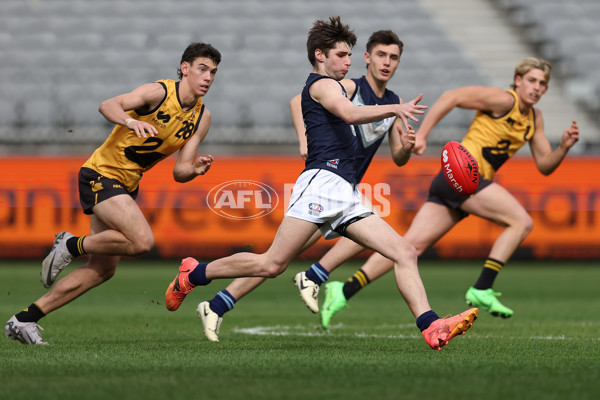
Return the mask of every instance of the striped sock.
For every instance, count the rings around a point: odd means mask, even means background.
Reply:
[[[504,265],[505,264],[495,259],[489,258],[485,261],[483,269],[477,281],[473,287],[479,290],[483,290],[491,288],[498,274]]]
[[[306,277],[312,281],[320,286],[322,283],[326,282],[329,278],[329,273],[319,262],[315,262],[306,272]]]
[[[74,256],[72,257],[76,257],[87,254],[83,247],[83,245],[84,239],[88,236],[82,236],[78,237],[74,237],[70,238],[66,241],[66,244],[68,251]]]
[[[221,317],[227,312],[233,309],[236,302],[236,300],[228,291],[224,289],[217,293],[213,299],[209,303],[210,309]]]
[[[349,299],[364,287],[371,282],[362,269],[359,269],[356,273],[345,282],[343,289],[343,293],[347,300]]]

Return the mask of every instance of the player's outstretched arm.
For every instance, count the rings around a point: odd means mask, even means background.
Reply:
[[[396,116],[402,121],[405,131],[408,131],[409,129],[408,121],[409,119],[415,122],[419,122],[419,120],[413,115],[417,114],[422,115],[428,107],[424,105],[417,104],[422,100],[423,96],[421,93],[416,98],[406,103],[401,103],[397,105],[398,109],[396,112]]]
[[[536,130],[530,142],[531,151],[537,167],[540,172],[545,175],[551,174],[560,164],[569,150],[579,139],[579,128],[575,120],[573,120],[570,127],[563,132],[560,143],[553,152],[551,146],[545,135],[544,128],[544,123],[542,114],[539,110],[535,109],[536,117]]]
[[[416,104],[418,98],[404,104],[392,104],[372,106],[355,106],[343,93],[338,82],[330,79],[321,79],[311,85],[309,90],[312,98],[323,106],[327,110],[343,120],[350,125],[359,125],[379,121],[385,118],[394,116],[408,118],[406,114],[411,114],[413,120],[419,121],[412,114],[423,114],[427,106],[420,105]]]
[[[514,102],[514,98],[509,93],[502,89],[495,87],[473,86],[466,86],[444,92],[434,103],[423,120],[416,135],[416,141],[413,153],[420,155],[425,153],[427,139],[431,131],[437,124],[441,120],[452,110],[456,107],[466,109],[486,111],[500,115],[510,110]]]

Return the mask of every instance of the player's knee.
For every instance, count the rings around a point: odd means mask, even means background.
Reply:
[[[89,275],[95,281],[94,284],[96,286],[105,282],[112,278],[115,274],[118,262],[118,258],[113,261],[112,259],[109,260],[103,257],[101,259],[97,257],[92,256],[91,260],[85,265],[81,268],[89,268],[96,272],[94,275]]]
[[[424,253],[424,252],[427,248],[427,247],[419,243],[415,243],[417,244],[414,244],[414,248],[416,252],[418,258],[419,257]]]
[[[265,266],[263,269],[262,273],[264,277],[269,278],[274,278],[276,277],[285,271],[286,265],[285,265],[278,263],[269,263],[271,264]]]
[[[404,264],[404,263],[408,262],[408,264],[416,264],[419,254],[416,247],[407,241],[403,241],[396,249],[395,253],[394,258],[396,262]]]
[[[526,214],[521,220],[520,222],[523,239],[524,238],[533,230],[534,223],[533,220],[529,214]]]
[[[147,254],[151,250],[154,245],[154,239],[153,234],[145,237],[136,238],[131,247],[131,256],[141,256]]]
[[[411,244],[407,244],[405,251],[404,249],[406,258],[416,263],[419,255],[420,255],[416,247]]]
[[[115,274],[116,268],[111,268],[113,269],[106,269],[99,272],[99,277],[102,283],[103,282],[110,280]]]

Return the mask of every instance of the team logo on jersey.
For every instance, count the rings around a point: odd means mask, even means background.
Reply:
[[[308,205],[309,211],[309,215],[317,216],[321,215],[320,214],[323,210],[323,206],[317,203],[311,203]]]
[[[333,168],[337,169],[339,164],[339,159],[335,159],[327,161],[327,166]]]
[[[270,185],[255,181],[249,181],[237,180],[223,183],[216,186],[211,189],[206,198],[207,205],[216,214],[229,219],[241,220],[256,219],[267,215],[274,211],[279,203],[279,199],[276,191]]]
[[[156,116],[157,119],[163,121],[164,123],[168,123],[170,121],[171,117],[170,115],[163,112],[164,111],[159,111]]]

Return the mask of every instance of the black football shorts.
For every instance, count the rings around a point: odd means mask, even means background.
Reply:
[[[91,169],[82,167],[79,172],[78,178],[79,184],[79,195],[84,214],[93,214],[93,207],[97,204],[112,197],[123,194],[128,194],[135,200],[137,196],[139,187],[134,192],[128,192],[123,184],[118,180],[106,177]]]
[[[458,211],[461,213],[461,218],[465,218],[468,214],[459,209],[463,202],[469,198],[469,196],[465,196],[454,191],[445,179],[441,170],[434,178],[431,184],[427,200],[434,203],[439,204]],[[493,182],[480,176],[478,188],[475,192],[475,194],[482,190]]]

